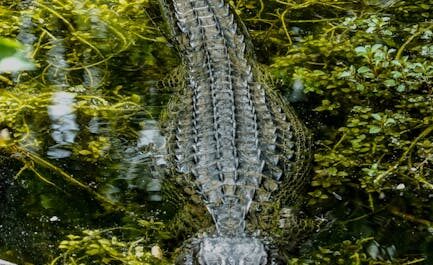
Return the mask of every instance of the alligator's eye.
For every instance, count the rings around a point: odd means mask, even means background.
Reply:
[[[193,261],[193,255],[192,257],[191,253],[182,253],[184,254],[180,254],[176,260],[175,264],[178,265],[191,265],[196,264]]]

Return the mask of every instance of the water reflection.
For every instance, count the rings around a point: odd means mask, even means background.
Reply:
[[[85,4],[81,1],[74,1],[74,5],[76,10],[82,10],[87,13],[88,20],[85,24],[77,16],[75,21],[79,30],[89,33],[93,41],[98,40],[96,41],[105,42],[107,39],[107,28],[104,22],[100,18],[100,11],[97,7],[93,7],[89,9],[85,9]],[[90,88],[95,88],[99,87],[103,84],[105,77],[104,71],[100,67],[96,65],[92,65],[94,62],[94,58],[92,58],[92,54],[93,50],[88,49],[83,52],[84,57],[83,61],[85,66],[84,65],[83,78],[83,86]],[[103,58],[99,58],[102,60]]]
[[[79,127],[76,121],[76,116],[74,108],[75,100],[75,93],[64,92],[60,91],[53,94],[52,101],[52,105],[48,107],[48,112],[51,122],[51,137],[57,143],[49,148],[47,155],[51,158],[63,158],[71,156],[71,151],[67,148],[75,142],[76,136],[79,130]]]
[[[161,193],[162,182],[165,172],[165,168],[167,163],[165,159],[166,155],[166,142],[159,129],[157,121],[148,119],[140,122],[141,128],[135,141],[117,139],[118,143],[114,143],[116,151],[121,153],[122,158],[120,163],[110,165],[115,169],[107,179],[111,179],[101,188],[101,192],[112,200],[117,201],[124,199],[126,197],[142,196],[144,192],[148,195],[144,200],[158,202],[162,200]],[[90,128],[94,131],[97,131],[97,127],[93,121]]]
[[[158,127],[157,121],[148,119],[142,122],[142,128],[139,132],[139,137],[136,146],[127,150],[127,161],[125,161],[128,166],[127,170],[123,176],[128,180],[135,180],[132,185],[145,190],[148,192],[148,200],[153,201],[161,201],[162,199],[160,192],[161,190],[161,184],[163,177],[163,170],[166,164],[165,155],[166,157],[166,142]],[[144,177],[143,175],[144,171],[148,173]]]
[[[137,147],[142,148],[147,148],[152,147],[152,154],[155,159],[156,165],[161,166],[165,166],[167,162],[166,162],[165,158],[166,154],[166,141],[164,136],[162,136],[161,132],[158,126],[158,122],[155,120],[145,120],[143,123],[143,127],[140,131],[138,140]]]
[[[65,48],[62,39],[54,39],[52,48],[48,52],[47,56],[48,70],[46,75],[49,82],[54,85],[59,91],[54,93],[52,100],[52,105],[48,107],[48,113],[51,120],[51,135],[56,144],[50,147],[47,153],[48,157],[57,159],[69,157],[72,153],[70,149],[71,145],[75,142],[75,138],[79,130],[74,110],[75,98],[75,94],[63,91],[70,86],[68,79],[68,65],[65,55]],[[99,9],[93,8],[85,11],[89,13],[90,23],[83,23],[79,21],[79,16],[76,17],[78,26],[80,30],[88,31],[95,38],[105,41],[107,37],[106,28],[99,17]],[[103,70],[97,66],[83,66],[82,85],[88,88],[96,88],[102,85],[104,80]],[[89,123],[89,132],[96,134],[100,134],[99,127],[100,120],[96,117],[92,117]],[[91,50],[85,50],[83,60],[85,65],[92,63]],[[78,1],[73,1],[77,10],[85,10],[83,2]]]
[[[47,58],[48,68],[46,76],[49,82],[54,85],[60,89],[68,88],[67,72],[65,69],[69,66],[65,58],[65,50],[62,39],[56,39],[52,41],[53,47],[47,52]]]
[[[289,96],[289,101],[292,102],[306,101],[306,96],[304,92],[304,86],[303,81],[299,79],[295,79],[292,86],[292,90]]]
[[[89,122],[87,127],[90,133],[95,134],[99,134],[101,129],[101,121],[99,117],[92,117]]]
[[[25,51],[26,53],[30,52],[33,46],[33,45],[37,38],[36,37],[33,33],[34,25],[32,21],[32,15],[31,10],[30,10],[26,12],[22,12],[21,19],[21,23],[19,32],[17,36],[17,39],[24,45]],[[25,6],[24,4],[24,0],[22,5],[24,9],[26,5],[28,9],[32,6],[32,1],[26,1],[28,2]]]
[[[31,55],[33,48],[34,43],[36,42],[37,38],[33,33],[35,26],[32,20],[34,5],[33,0],[24,0],[19,3],[19,7],[21,11],[20,20],[21,21],[20,25],[19,32],[16,38],[22,45],[23,43],[23,48],[20,54],[24,58],[31,59]],[[19,83],[20,79],[20,72],[16,72],[11,75],[15,83]],[[31,67],[27,67],[20,69],[22,70],[26,69],[27,70],[34,70],[33,64]]]
[[[148,154],[154,164],[155,165],[151,165],[151,177],[149,181],[146,186],[146,189],[149,194],[149,201],[160,201],[162,200],[160,192],[161,190],[161,182],[163,178],[163,170],[166,166],[167,162],[165,158],[167,153],[166,148],[166,141],[164,136],[162,136],[157,124],[156,120],[145,120],[142,130],[140,132],[137,147],[142,148],[149,150]]]
[[[66,68],[69,67],[65,57],[65,49],[62,39],[54,39],[52,48],[47,53],[48,70],[46,74],[47,80],[59,90],[53,94],[52,103],[48,108],[48,112],[51,122],[51,136],[56,144],[48,148],[47,155],[50,158],[59,159],[71,156],[70,146],[74,143],[79,127],[76,121],[76,116],[74,111],[75,95],[74,93],[64,92],[65,89],[69,87]]]
[[[91,88],[95,88],[100,87],[103,83],[104,79],[104,75],[102,70],[98,67],[96,66],[92,66],[90,67],[86,67],[86,70],[83,75],[83,85],[86,87]],[[89,59],[85,59],[86,62]]]

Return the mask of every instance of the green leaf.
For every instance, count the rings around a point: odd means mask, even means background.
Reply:
[[[355,48],[355,52],[359,55],[363,55],[367,53],[367,51],[366,47],[362,46],[359,46]]]
[[[358,68],[357,73],[359,74],[363,74],[369,72],[371,72],[370,68],[366,66],[361,66],[363,67]]]
[[[395,119],[391,118],[389,118],[385,121],[384,125],[387,126],[389,126],[397,123]]]
[[[353,75],[351,71],[343,71],[343,72],[339,74],[338,78],[342,78],[349,77]]]
[[[90,155],[93,153],[91,151],[87,150],[83,150],[85,149],[81,150],[78,152],[78,153],[82,155]]]
[[[9,57],[16,53],[22,46],[18,41],[12,39],[4,38],[0,38],[0,60],[4,58]]]
[[[399,92],[403,92],[407,89],[406,88],[404,84],[400,84],[399,86],[398,84],[397,91]]]
[[[376,120],[381,120],[382,119],[380,114],[378,113],[374,113],[370,115]]]
[[[376,126],[371,126],[369,130],[370,135],[371,134],[375,134],[379,133],[382,129],[380,127]]]
[[[384,81],[384,85],[388,87],[392,87],[397,85],[396,81],[393,79],[389,79]]]
[[[362,92],[363,90],[364,92],[365,86],[362,84],[356,84],[356,88],[357,90]]]
[[[392,71],[391,74],[394,79],[400,79],[398,78],[402,77],[402,73],[399,71]]]
[[[372,52],[374,53],[383,47],[383,45],[381,44],[374,44],[371,49]]]

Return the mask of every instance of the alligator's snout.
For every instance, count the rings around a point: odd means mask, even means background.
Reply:
[[[267,264],[267,254],[261,241],[256,238],[248,237],[237,237],[233,238],[223,237],[207,237],[202,239],[200,249],[198,256],[199,263],[205,265],[263,265]]]

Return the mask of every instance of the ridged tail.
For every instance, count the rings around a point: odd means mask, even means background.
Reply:
[[[245,217],[253,200],[264,201],[270,200],[271,193],[278,188],[282,175],[295,177],[290,182],[298,182],[293,165],[293,158],[299,158],[295,153],[305,141],[305,134],[295,131],[299,121],[292,113],[286,113],[279,105],[284,103],[280,100],[274,101],[275,97],[267,93],[265,89],[254,77],[252,68],[246,57],[244,36],[238,30],[228,6],[221,0],[175,0],[163,4],[170,12],[169,20],[178,24],[173,30],[178,33],[176,37],[183,56],[183,60],[186,67],[188,88],[184,92],[177,116],[175,153],[178,170],[192,176],[194,182],[216,224],[218,233],[223,236],[240,236],[244,234],[245,226]]]

